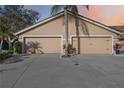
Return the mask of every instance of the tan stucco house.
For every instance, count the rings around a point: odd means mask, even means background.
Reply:
[[[77,35],[76,31],[75,22],[75,15],[72,13],[68,11],[69,23],[69,37],[68,39],[70,43],[76,50],[76,51],[80,51],[80,54],[114,54],[114,49],[113,47],[115,43],[119,41],[119,39],[118,39],[123,33],[119,31],[100,23],[93,20],[80,15],[78,15],[79,21],[79,35]],[[64,53],[63,46],[65,42],[64,19],[64,12],[61,12],[54,16],[52,16],[31,26],[24,29],[15,33],[19,38],[19,42],[20,40],[23,44],[22,48],[24,53],[32,53],[32,50],[36,49],[35,50],[36,53]],[[79,45],[78,42],[78,41],[79,40],[80,39]],[[79,39],[77,39],[77,37],[79,38]]]

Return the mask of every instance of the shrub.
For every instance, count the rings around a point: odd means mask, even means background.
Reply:
[[[72,44],[68,44],[68,49],[74,48],[72,46]],[[63,49],[67,48],[66,47],[65,43],[63,46]]]
[[[6,60],[4,59],[8,58],[8,53],[9,52],[5,51],[0,54],[0,59],[2,60]]]
[[[22,53],[22,43],[19,41],[15,41],[13,46],[13,50],[15,54],[19,54]]]
[[[68,49],[68,53],[72,53],[75,49],[76,48],[73,48],[72,44],[68,44],[67,51]],[[64,49],[66,49],[66,45],[64,43],[63,48]]]
[[[124,54],[124,50],[119,51],[122,53],[120,54]]]
[[[67,48],[66,47],[65,43],[63,46],[63,49]]]
[[[122,49],[120,48],[124,45],[118,43],[117,42],[114,46],[115,51],[117,49]]]

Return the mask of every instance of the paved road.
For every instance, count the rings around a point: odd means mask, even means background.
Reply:
[[[59,58],[61,57],[57,54],[47,54],[39,55],[41,54],[37,54],[33,55],[23,56],[22,57],[23,60],[19,60],[21,61],[17,63],[0,65],[0,87],[15,87],[32,88],[30,87],[45,88],[70,88],[74,87],[79,88],[88,88],[101,87],[99,88],[108,87],[106,88],[111,87],[124,87],[124,57],[122,56],[101,55],[80,55],[69,58]]]

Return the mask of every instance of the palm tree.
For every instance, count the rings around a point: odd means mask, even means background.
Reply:
[[[0,25],[0,54],[2,51],[3,41],[6,39],[8,41],[9,47],[9,51],[12,46],[11,45],[11,40],[12,40],[14,36],[11,32],[10,33],[6,27]]]
[[[78,26],[79,26],[78,13],[79,13],[76,5],[53,5],[51,9],[51,15],[54,15],[59,12],[63,9],[64,9],[64,13],[65,19],[64,18],[65,26],[65,41],[66,39],[65,43],[66,47],[65,45],[65,56],[68,56],[68,44],[69,46],[68,41],[68,17],[67,10],[68,10],[75,14],[76,16],[75,24],[76,28],[76,33],[78,37],[79,35],[79,31]],[[79,37],[78,38],[78,49],[81,49],[79,48],[79,44],[80,40],[79,42]],[[89,10],[89,6],[87,5],[84,6]],[[80,51],[77,52],[80,53]]]

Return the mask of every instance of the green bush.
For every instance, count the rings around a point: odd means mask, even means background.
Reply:
[[[4,59],[8,58],[8,52],[2,52],[0,55],[0,59],[2,60],[6,60]]]
[[[22,43],[19,41],[15,41],[13,46],[13,50],[15,54],[19,54],[22,53]]]
[[[120,54],[124,54],[124,50],[119,51],[122,53]]]

